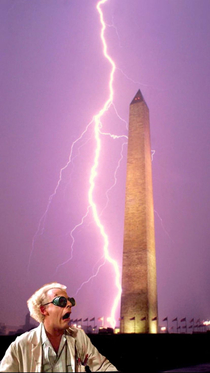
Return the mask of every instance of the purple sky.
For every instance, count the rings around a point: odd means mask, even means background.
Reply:
[[[35,290],[46,282],[57,281],[67,285],[69,294],[77,298],[77,306],[72,314],[73,318],[108,317],[116,294],[113,267],[108,263],[101,267],[99,273],[75,295],[81,284],[94,274],[103,262],[103,242],[90,211],[82,226],[71,232],[87,212],[89,177],[93,162],[95,145],[93,125],[89,126],[86,133],[73,147],[71,162],[62,174],[62,180],[55,196],[50,200],[58,182],[60,171],[68,162],[72,145],[81,135],[93,118],[103,106],[109,95],[108,84],[110,65],[103,55],[100,34],[101,27],[95,0],[0,0],[0,45],[1,49],[0,66],[1,87],[0,106],[1,128],[1,225],[1,302],[0,322],[16,325],[23,324],[27,310],[26,301]],[[107,26],[105,35],[109,53],[117,67],[114,78],[114,102],[118,115],[112,106],[103,118],[103,131],[118,135],[127,135],[126,123],[128,119],[130,103],[140,87],[150,111],[151,143],[155,153],[153,161],[153,182],[155,219],[159,323],[166,316],[171,320],[176,317],[210,319],[210,231],[209,227],[210,217],[210,158],[209,154],[210,132],[210,87],[209,75],[210,57],[210,2],[206,0],[108,0],[103,7],[104,16]],[[121,265],[122,257],[126,162],[126,150],[125,139],[113,139],[103,135],[100,159],[94,194],[101,220],[109,239],[110,255]],[[116,187],[106,193],[117,178]],[[116,169],[122,153],[123,158],[116,173]],[[48,212],[38,226],[48,206]]]

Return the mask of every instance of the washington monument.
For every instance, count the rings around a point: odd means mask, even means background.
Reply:
[[[151,155],[149,117],[149,111],[140,90],[139,90],[130,104],[128,145],[125,206],[124,231],[123,261],[122,276],[121,318],[121,332],[126,333],[157,333],[158,318],[157,299],[156,272],[155,242],[154,221],[153,197],[152,178]]]

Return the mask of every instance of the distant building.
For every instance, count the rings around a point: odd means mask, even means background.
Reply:
[[[31,323],[31,317],[29,312],[28,312],[25,317],[25,323],[26,324],[22,325],[23,332],[29,331],[30,330],[36,327],[37,325],[34,324],[36,323]]]
[[[18,325],[20,326],[14,325],[5,325],[5,334],[8,335],[14,335],[21,334],[34,328],[38,325],[34,323],[32,323],[31,322],[31,318],[29,313],[27,313],[25,317],[25,324],[23,325]]]
[[[0,335],[5,335],[6,333],[6,325],[4,323],[0,323]]]

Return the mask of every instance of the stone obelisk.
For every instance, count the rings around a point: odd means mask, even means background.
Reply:
[[[122,277],[121,316],[121,321],[120,325],[122,333],[157,333],[158,318],[157,299],[156,270],[154,219],[152,176],[150,134],[149,111],[140,90],[139,90],[130,104],[128,145],[127,162],[124,232],[123,260]]]

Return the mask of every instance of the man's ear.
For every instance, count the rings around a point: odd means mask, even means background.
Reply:
[[[45,306],[41,305],[40,308],[41,313],[42,313],[45,317],[48,313]]]

